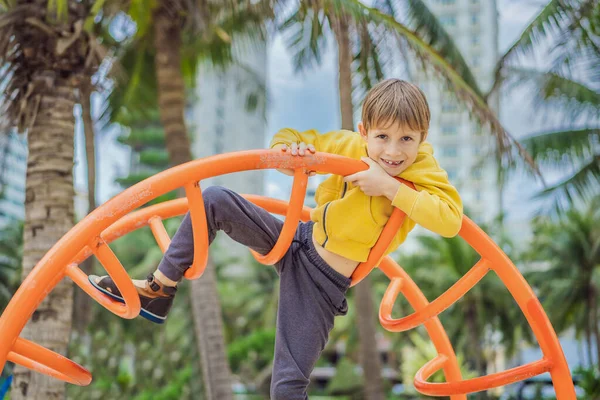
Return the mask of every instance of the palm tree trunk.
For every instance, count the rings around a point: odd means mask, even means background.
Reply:
[[[166,5],[157,8],[154,18],[154,38],[156,51],[155,62],[158,90],[158,100],[160,112],[160,119],[165,131],[166,144],[172,165],[178,165],[192,160],[191,148],[184,119],[185,103],[185,91],[184,82],[181,70],[181,33],[179,21],[175,16],[170,15]]]
[[[156,69],[161,121],[164,127],[167,150],[172,165],[178,165],[192,160],[191,148],[184,120],[185,100],[184,82],[182,77],[180,53],[181,47],[181,36],[179,20],[168,13],[167,7],[163,5],[156,10],[154,17],[154,33],[156,53],[155,65]],[[208,265],[202,278],[192,282],[190,293],[194,322],[204,378],[206,399],[232,399],[231,375],[225,350],[220,303],[218,298],[214,264],[209,256]]]
[[[82,117],[84,129],[85,143],[86,150],[88,193],[88,214],[92,212],[96,207],[96,196],[95,192],[96,178],[95,143],[94,123],[91,113],[91,102],[90,98],[92,93],[90,82],[83,84],[80,90],[80,102],[82,109]],[[76,288],[74,295],[73,320],[73,329],[81,335],[84,333],[90,321],[92,299],[84,292]],[[82,271],[88,275],[92,273],[95,258],[90,256],[81,266]]]
[[[370,277],[366,277],[362,282],[355,287],[355,295],[357,311],[357,318],[358,330],[360,342],[359,347],[360,355],[359,359],[363,370],[365,382],[364,394],[364,398],[370,400],[381,400],[385,399],[380,355],[378,350],[377,343],[373,298],[371,287],[371,281]]]
[[[595,286],[592,282],[590,285],[590,301],[591,305],[589,318],[592,330],[596,339],[596,355],[597,357],[595,365],[600,365],[600,336],[598,308],[597,297],[597,291]],[[590,358],[590,362],[593,366],[594,364]]]
[[[375,320],[370,278],[366,277],[355,289],[355,293],[357,301],[357,316],[359,329],[360,347],[360,361],[364,372],[365,382],[365,398],[369,400],[385,399],[382,375],[382,370],[380,357],[377,347]],[[351,64],[352,60],[348,21],[342,17],[332,22],[338,45],[339,85],[341,118],[342,122],[342,129],[354,130],[352,94],[352,79]]]
[[[232,400],[231,377],[228,360],[225,356],[226,352],[221,314],[221,308],[217,290],[217,283],[214,263],[209,257],[209,263],[201,279],[191,281],[192,293],[191,300],[195,329],[199,350],[202,360],[202,369],[205,386],[206,400]]]
[[[74,151],[74,122],[73,109],[75,102],[74,89],[69,82],[57,78],[51,87],[48,80],[42,80],[38,94],[40,101],[35,122],[28,132],[29,150],[26,186],[25,215],[22,276],[26,277],[47,251],[74,225],[74,195],[72,174]],[[22,336],[61,354],[66,354],[71,327],[73,295],[73,286],[70,280],[64,278],[39,306],[22,332]],[[18,366],[14,369],[14,378],[11,399],[16,400],[26,399],[33,400],[61,399],[65,397],[65,382],[36,373]],[[44,76],[53,76],[53,72],[49,72]]]
[[[335,32],[338,45],[339,82],[340,107],[341,111],[341,123],[342,129],[354,130],[352,92],[352,73],[351,69],[352,57],[350,44],[349,29],[347,21],[341,18],[334,22],[335,26]]]
[[[587,349],[588,363],[591,368],[594,364],[593,363],[592,336],[593,325],[598,321],[591,321],[591,315],[588,314],[588,316],[585,320],[585,333],[586,337]],[[587,310],[592,310],[593,301],[592,297],[593,293],[590,286],[588,284],[586,302]]]
[[[466,323],[468,328],[469,342],[467,351],[464,353],[472,355],[471,361],[476,372],[478,372],[479,376],[484,376],[487,372],[484,367],[484,359],[480,336],[481,335],[478,324],[477,315],[477,305],[472,300],[467,306],[465,315]],[[475,396],[473,397],[481,399],[486,398],[485,392],[481,392],[473,395]]]

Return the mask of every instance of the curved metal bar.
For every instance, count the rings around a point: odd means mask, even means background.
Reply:
[[[447,356],[439,355],[424,365],[417,373],[414,380],[415,388],[421,393],[432,396],[442,396],[466,394],[487,390],[514,383],[520,381],[548,372],[552,369],[552,361],[545,359],[539,360],[528,364],[482,377],[474,378],[458,382],[442,383],[430,383],[425,381],[436,372],[441,369],[448,360]]]
[[[40,373],[80,386],[86,386],[91,382],[92,376],[90,372],[80,365],[59,354],[28,340],[22,338],[18,338],[8,356],[8,360]]]
[[[406,218],[406,214],[397,208],[394,208],[391,215],[375,245],[371,250],[366,261],[359,264],[355,270],[351,278],[351,287],[356,285],[361,281],[377,266]],[[415,186],[410,182],[397,178],[395,179],[415,190]]]
[[[379,318],[382,325],[385,329],[394,332],[402,332],[417,327],[432,318],[437,316],[457,301],[485,276],[490,269],[489,261],[482,259],[479,262],[450,288],[427,306],[412,314],[399,319],[392,319],[391,313],[398,294],[402,291],[402,287],[399,283],[392,280],[385,293],[380,306]]]
[[[306,194],[308,179],[308,172],[302,169],[296,169],[295,172],[290,201],[283,227],[277,242],[268,254],[262,255],[251,249],[249,250],[257,261],[265,265],[274,265],[284,256],[293,240],[302,212],[302,208]]]
[[[185,185],[186,196],[189,200],[188,204],[190,211],[190,215],[193,232],[194,252],[194,257],[193,262],[189,269],[184,273],[184,277],[191,280],[199,278],[203,273],[206,267],[208,259],[208,250],[209,246],[208,229],[206,221],[206,213],[199,183],[200,182],[194,181]]]
[[[435,317],[424,322],[424,326],[435,347],[438,354],[444,354],[446,361],[443,366],[443,372],[448,382],[458,382],[462,381],[462,377],[459,365],[451,343],[439,319]],[[410,305],[418,312],[427,307],[429,303],[424,295],[410,277],[391,257],[387,256],[382,261],[379,268],[391,281],[396,281],[395,286],[401,286],[404,294]],[[465,394],[451,395],[451,400],[468,400]]]
[[[76,225],[49,250],[23,282],[0,317],[0,368],[4,365],[9,356],[21,363],[27,358],[37,365],[38,369],[50,368],[48,363],[42,360],[43,364],[23,355],[22,340],[18,336],[28,319],[43,299],[67,274],[77,280],[82,277],[75,265],[92,254],[88,246],[90,238],[100,237],[105,243],[121,235],[118,229],[132,228],[129,224],[148,225],[152,216],[164,218],[166,214],[185,209],[186,203],[177,200],[153,209],[154,214],[137,214],[135,218],[143,216],[141,220],[130,218],[126,214],[159,196],[183,186],[189,195],[192,214],[198,216],[200,207],[204,211],[200,190],[190,186],[189,182],[197,182],[208,177],[247,170],[273,168],[286,168],[319,171],[341,175],[349,175],[368,168],[363,162],[344,157],[320,153],[303,157],[294,157],[276,150],[256,150],[216,156],[190,162],[170,169],[145,180],[129,188],[92,212]],[[562,400],[576,399],[568,367],[556,335],[536,297],[516,268],[488,236],[465,216],[460,234],[483,258],[490,261],[492,267],[507,287],[523,311],[537,338],[548,364],[558,398]],[[444,354],[448,359],[442,367],[450,384],[461,380],[452,348],[437,317],[425,322],[425,327],[432,338],[439,354]],[[427,307],[427,301],[411,279],[386,256],[379,267],[392,279],[401,277],[403,286],[411,287],[404,294],[417,311]],[[195,243],[194,265],[185,277],[192,278],[199,276],[204,269],[208,238],[196,233],[207,229],[201,218],[193,217],[194,236],[202,239]],[[372,248],[368,262],[362,265],[353,281],[357,281],[379,261],[387,248],[389,243]],[[387,223],[382,235],[391,241],[400,226],[398,218]],[[86,382],[75,370],[58,371],[57,378],[82,382]],[[34,343],[36,352],[51,352]],[[453,395],[452,400],[465,400],[464,395]],[[123,310],[125,314],[130,315],[134,307]],[[535,372],[542,368],[537,366],[528,370]],[[108,256],[110,263],[116,265],[113,258]],[[301,218],[306,219],[307,215],[304,209]],[[106,299],[98,298],[101,303]],[[87,291],[85,285],[79,285]]]
[[[171,240],[166,230],[161,218],[157,216],[152,216],[148,221],[151,228],[152,233],[156,240],[159,247],[163,253],[167,250]]]

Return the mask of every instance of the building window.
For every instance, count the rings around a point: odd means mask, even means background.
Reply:
[[[479,15],[477,14],[471,14],[471,24],[473,25],[477,25],[479,22]]]
[[[448,170],[447,168],[448,179],[451,181],[455,180],[457,177],[457,171],[455,169],[451,168],[449,168]]]
[[[481,201],[482,197],[482,195],[480,191],[475,191],[474,196],[475,194],[475,199],[477,202]]]
[[[472,171],[472,177],[477,180],[482,178],[482,169],[480,168],[474,168]]]
[[[223,105],[219,105],[216,109],[216,113],[218,118],[222,121],[224,117],[224,109]]]
[[[446,146],[442,148],[442,155],[446,157],[457,157],[457,152],[458,154],[457,147],[455,146]]]
[[[456,2],[456,0],[438,0],[439,3],[443,5],[454,5]]]
[[[457,134],[457,127],[455,126],[443,126],[442,129],[442,134],[448,136]]]
[[[439,18],[441,24],[446,27],[452,27],[456,26],[456,16],[454,15],[444,15]]]
[[[476,35],[472,35],[474,36],[471,36],[471,44],[475,46],[480,44],[480,37]]]
[[[448,100],[444,100],[442,104],[442,112],[454,112],[458,110],[458,106],[457,108],[456,102]]]

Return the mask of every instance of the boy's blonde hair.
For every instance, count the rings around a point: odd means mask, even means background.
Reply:
[[[386,127],[396,123],[421,133],[421,141],[424,141],[428,132],[430,121],[430,110],[424,93],[415,85],[399,79],[387,79],[376,84],[367,94],[364,100],[362,110],[362,123],[367,131],[375,126],[383,127],[382,124]]]

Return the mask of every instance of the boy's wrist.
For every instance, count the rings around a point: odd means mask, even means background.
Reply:
[[[384,188],[383,192],[385,197],[389,199],[391,201],[393,201],[399,188],[401,184],[401,183],[394,178],[390,176],[388,180],[387,178]]]

